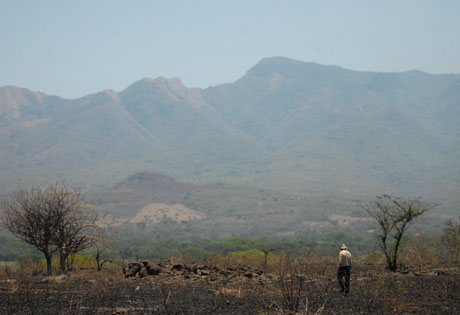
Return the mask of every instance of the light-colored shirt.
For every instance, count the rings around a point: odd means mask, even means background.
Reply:
[[[339,254],[339,267],[346,266],[351,266],[352,264],[352,256],[350,252],[346,250],[341,250]]]

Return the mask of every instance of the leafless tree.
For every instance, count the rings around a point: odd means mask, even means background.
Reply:
[[[3,208],[1,215],[1,224],[9,230],[14,235],[20,239],[34,246],[43,253],[46,259],[48,275],[52,273],[52,254],[57,251],[57,247],[53,243],[52,239],[56,221],[54,215],[54,211],[51,211],[49,202],[50,196],[46,191],[38,189],[27,192],[22,192],[16,193],[13,197],[3,200],[2,204]]]
[[[429,210],[440,204],[424,202],[419,198],[412,199],[399,197],[385,194],[377,197],[376,201],[368,203],[360,203],[361,208],[376,220],[380,229],[378,236],[380,240],[381,248],[386,258],[388,268],[392,271],[397,271],[397,259],[402,239],[407,228],[414,219],[420,216]]]
[[[88,210],[88,209],[83,202],[79,191],[63,190],[60,192],[68,201],[67,207],[63,207],[60,213],[59,223],[56,227],[56,230],[54,231],[53,240],[58,249],[60,261],[60,268],[64,273],[66,270],[66,263],[71,255],[75,254],[95,244],[97,237],[98,226],[96,225],[97,217],[96,213]]]
[[[84,205],[80,192],[56,184],[45,188],[34,188],[27,192],[18,192],[11,197],[3,200],[3,210],[0,215],[0,224],[8,229],[13,235],[34,246],[45,255],[48,274],[52,274],[52,255],[59,251],[61,271],[65,271],[65,262],[68,256],[90,246],[92,242],[90,235],[90,230],[96,227],[97,216],[93,213],[89,212]]]
[[[109,247],[109,245],[106,237],[107,233],[107,229],[110,224],[111,223],[108,223],[104,220],[100,220],[100,227],[97,231],[97,233],[95,236],[94,249],[95,247],[96,253],[95,258],[97,266],[97,271],[101,271],[105,263],[111,262],[111,260],[103,258],[105,252]]]

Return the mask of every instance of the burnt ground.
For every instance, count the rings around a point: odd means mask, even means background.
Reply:
[[[333,268],[328,271],[311,268],[306,273],[294,268],[283,268],[264,270],[244,266],[194,265],[164,263],[151,268],[160,272],[156,275],[149,275],[145,267],[133,277],[125,277],[119,268],[100,271],[90,270],[74,272],[66,276],[45,277],[33,276],[0,280],[0,314],[290,314],[296,311],[300,314],[314,314],[321,309],[323,314],[460,314],[460,274],[454,269],[428,271],[422,275],[384,272],[371,266],[356,266],[352,271],[352,291],[346,295],[339,291]]]

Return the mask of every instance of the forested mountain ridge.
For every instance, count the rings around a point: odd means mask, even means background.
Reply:
[[[263,59],[236,82],[203,89],[186,88],[179,79],[142,79],[120,92],[108,90],[76,99],[69,100],[14,87],[0,87],[0,191],[5,192],[42,182],[63,181],[76,185],[93,187],[112,184],[138,171],[160,171],[188,181],[205,182],[219,181],[292,191],[321,191],[363,195],[385,192],[422,195],[437,199],[454,198],[460,186],[460,74],[435,75],[414,71],[399,73],[361,72],[278,57]]]

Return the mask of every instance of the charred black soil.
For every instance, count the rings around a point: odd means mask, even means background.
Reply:
[[[341,293],[338,287],[333,268],[324,273],[311,268],[309,272],[300,273],[285,269],[265,270],[243,266],[232,266],[181,264],[163,263],[154,267],[160,270],[159,274],[152,275],[142,272],[128,278],[118,269],[104,270],[100,272],[91,270],[74,272],[66,276],[45,277],[41,276],[23,277],[16,279],[2,279],[0,283],[0,314],[296,314],[460,314],[460,277],[457,270],[434,270],[421,275],[384,272],[371,266],[356,266],[352,272],[352,288],[349,294]]]

